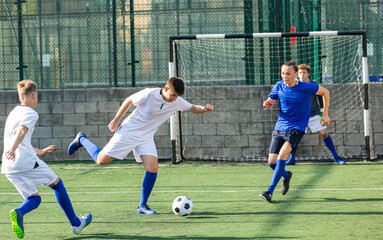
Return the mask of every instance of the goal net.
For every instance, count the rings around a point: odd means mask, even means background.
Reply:
[[[332,123],[327,128],[339,155],[344,158],[365,158],[372,144],[366,140],[365,131],[371,129],[371,124],[364,110],[365,94],[363,80],[363,50],[362,35],[324,35],[308,36],[290,35],[284,38],[276,32],[268,36],[260,34],[249,38],[221,35],[198,35],[184,39],[175,39],[173,45],[174,67],[172,74],[184,79],[186,86],[184,98],[194,104],[202,105],[209,104],[215,105],[215,111],[201,115],[184,112],[176,115],[174,129],[175,133],[176,159],[227,160],[266,160],[273,130],[279,114],[279,107],[277,103],[270,112],[262,108],[262,104],[267,98],[274,84],[281,79],[280,70],[282,64],[290,60],[310,65],[311,73],[309,78],[316,81],[330,91],[331,99],[329,113]],[[296,160],[327,160],[332,159],[331,153],[325,145],[318,133],[311,133],[309,128],[297,149]]]

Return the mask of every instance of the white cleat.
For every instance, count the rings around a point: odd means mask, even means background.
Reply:
[[[89,213],[87,214],[86,215],[79,218],[81,223],[79,227],[72,226],[72,230],[74,234],[79,234],[85,227],[91,223],[92,219],[92,215]]]

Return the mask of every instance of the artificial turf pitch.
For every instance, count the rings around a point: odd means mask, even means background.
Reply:
[[[383,239],[383,162],[348,162],[344,167],[333,163],[317,164],[299,164],[285,167],[294,174],[290,184],[290,191],[284,197],[280,192],[281,181],[273,194],[273,203],[265,203],[258,197],[261,192],[266,190],[271,180],[272,170],[264,163],[187,162],[175,166],[167,162],[160,163],[157,181],[148,203],[159,214],[155,215],[138,215],[136,211],[141,192],[141,186],[145,171],[142,165],[131,161],[116,161],[106,166],[97,166],[91,161],[85,162],[48,162],[48,164],[63,181],[68,192],[77,215],[83,215],[89,212],[93,215],[93,222],[78,235],[72,234],[69,222],[56,201],[53,191],[48,187],[42,185],[39,189],[42,199],[40,207],[24,216],[25,239],[188,239]],[[10,210],[19,206],[23,199],[3,174],[0,178],[0,239],[18,239],[13,233],[9,216]],[[186,217],[175,216],[172,212],[172,201],[178,196],[188,196],[193,202],[194,206],[192,214]]]

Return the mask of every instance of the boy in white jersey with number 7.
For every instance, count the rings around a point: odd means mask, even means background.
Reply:
[[[84,147],[93,159],[99,165],[104,165],[109,163],[115,159],[124,159],[132,150],[137,162],[143,162],[146,172],[142,186],[142,190],[140,203],[137,209],[137,213],[144,214],[156,214],[156,212],[147,206],[147,202],[157,178],[158,164],[158,160],[156,148],[154,140],[154,135],[158,128],[173,114],[177,111],[187,111],[192,113],[199,114],[212,111],[215,108],[209,104],[203,106],[193,105],[182,98],[185,87],[183,80],[177,77],[172,77],[167,82],[164,88],[147,88],[136,93],[130,96],[123,102],[114,118],[108,125],[109,129],[115,133],[112,138],[102,150],[88,139],[84,133],[80,132],[69,146],[67,151],[70,155],[74,154],[80,147]],[[118,125],[121,119],[132,104],[137,108],[125,119],[118,129]]]
[[[92,218],[91,213],[79,218],[77,218],[66,190],[61,179],[49,168],[45,162],[39,159],[38,155],[42,155],[54,151],[56,146],[52,145],[43,149],[34,148],[31,144],[31,140],[35,125],[39,117],[37,112],[33,109],[37,106],[37,88],[35,83],[31,80],[23,80],[18,83],[18,92],[21,105],[16,106],[9,114],[6,121],[4,132],[4,151],[2,157],[2,166],[1,171],[16,188],[25,200],[18,208],[11,210],[10,214],[11,218],[13,231],[17,237],[24,238],[24,230],[23,219],[25,214],[37,208],[41,202],[41,198],[36,188],[41,185],[47,185],[53,189],[55,193],[57,201],[66,215],[72,227],[73,233],[77,234],[91,222]]]

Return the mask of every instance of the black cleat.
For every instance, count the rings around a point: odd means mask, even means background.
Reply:
[[[289,178],[287,179],[283,179],[281,191],[282,195],[288,194],[287,193],[289,190],[289,183],[292,177],[292,173],[291,171],[287,171],[289,175]]]
[[[81,145],[80,140],[81,137],[85,137],[86,139],[86,135],[82,132],[79,132],[76,137],[70,144],[68,147],[68,154],[71,155],[75,153],[81,146],[82,148],[82,143]]]
[[[259,195],[259,197],[265,201],[266,202],[271,203],[272,195],[270,192],[266,191]]]

